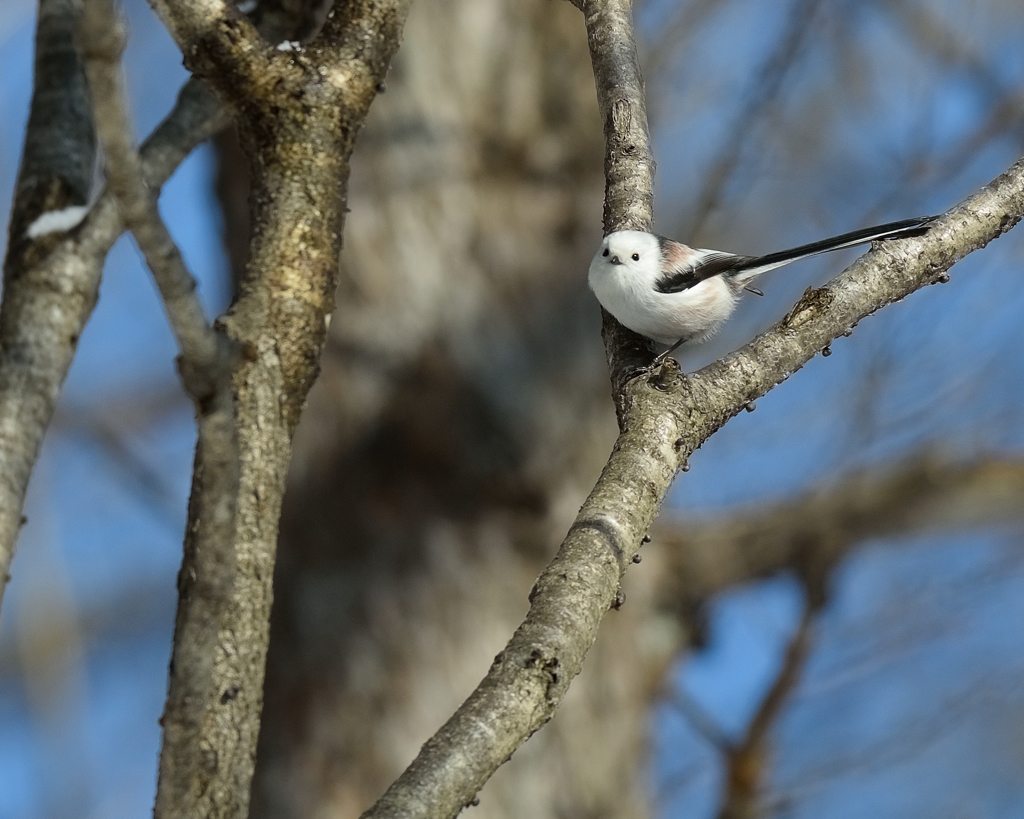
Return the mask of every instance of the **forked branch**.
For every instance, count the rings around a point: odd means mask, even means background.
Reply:
[[[179,578],[179,593],[190,598],[193,605],[179,610],[172,663],[178,678],[188,682],[173,688],[162,717],[164,732],[175,744],[192,750],[191,757],[162,755],[160,799],[182,805],[199,779],[202,763],[199,739],[203,718],[214,695],[213,670],[221,620],[230,600],[235,570],[233,542],[239,475],[238,445],[235,431],[230,377],[234,348],[205,318],[193,278],[158,211],[156,197],[144,181],[142,161],[134,148],[121,80],[121,56],[124,46],[124,29],[111,0],[86,0],[79,33],[93,99],[97,130],[106,151],[108,183],[124,222],[134,235],[154,277],[180,351],[179,368],[184,386],[195,403],[198,428],[198,448],[204,464],[197,499],[208,518],[204,526],[188,530],[185,548],[193,557],[190,574]],[[164,807],[158,799],[157,812]]]

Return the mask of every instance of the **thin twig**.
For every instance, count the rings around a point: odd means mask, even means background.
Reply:
[[[666,703],[685,717],[693,728],[715,749],[724,754],[729,754],[735,745],[715,718],[705,709],[703,705],[677,684],[673,683],[671,692]]]
[[[694,198],[693,215],[685,234],[697,240],[702,230],[721,204],[730,180],[734,176],[746,146],[755,133],[769,106],[776,102],[780,91],[800,56],[805,41],[816,30],[812,20],[822,0],[799,0],[789,15],[785,34],[761,69],[755,84],[748,94],[738,114],[728,130],[729,136],[706,172],[702,186]]]
[[[762,795],[766,770],[768,766],[768,735],[798,684],[810,652],[814,619],[819,607],[813,593],[808,593],[801,619],[788,645],[779,671],[753,718],[744,737],[727,754],[727,772],[724,783],[724,793],[718,819],[755,819],[759,812],[759,801]]]
[[[113,0],[86,0],[80,31],[100,137],[107,154],[109,184],[125,222],[134,235],[156,281],[180,351],[179,368],[185,388],[194,400],[198,422],[197,460],[204,465],[191,501],[204,510],[204,525],[186,531],[185,551],[192,556],[189,572],[179,577],[179,595],[189,600],[188,606],[179,606],[171,667],[172,683],[163,718],[165,752],[161,754],[160,784],[155,816],[169,815],[188,804],[187,798],[200,784],[205,761],[200,740],[203,719],[215,695],[213,671],[222,618],[230,603],[235,571],[234,539],[239,466],[230,377],[233,347],[206,322],[196,290],[196,285],[157,210],[156,200],[146,186],[140,158],[133,147],[120,76],[120,59],[124,44],[123,25],[114,12]]]
[[[156,200],[146,185],[139,156],[134,148],[121,85],[120,62],[124,46],[124,27],[114,12],[113,0],[86,0],[80,32],[94,106],[98,132],[106,152],[108,184],[117,201],[119,211],[126,226],[135,236],[160,291],[171,328],[181,353],[180,368],[185,386],[200,410],[226,382],[228,368],[226,343],[205,318],[195,282],[159,213]]]

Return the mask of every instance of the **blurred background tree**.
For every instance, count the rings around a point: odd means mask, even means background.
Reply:
[[[411,13],[403,46],[356,150],[339,301],[320,375],[297,435],[281,535],[264,716],[252,808],[255,817],[354,816],[371,803],[474,686],[525,613],[528,592],[603,464],[615,433],[596,304],[585,288],[585,268],[600,236],[602,141],[582,20],[571,4],[542,0],[420,0]],[[557,717],[493,777],[472,812],[483,817],[934,816],[1018,817],[1024,807],[1020,530],[1023,297],[1009,274],[1019,265],[1020,237],[1013,234],[955,267],[952,282],[878,315],[710,440],[676,485],[661,525]],[[758,254],[883,220],[945,210],[1019,156],[1024,126],[1024,13],[1014,3],[812,0],[766,4],[742,0],[647,1],[636,5],[658,166],[658,230],[697,245]],[[136,816],[150,807],[193,432],[188,403],[177,393],[172,347],[146,276],[123,241],[109,259],[100,305],[82,344],[34,482],[0,638],[0,816]],[[181,168],[161,206],[215,310],[228,300],[247,245],[244,171],[229,134]],[[2,202],[9,203],[30,89],[32,8],[19,0],[0,9],[0,70],[13,80],[0,89]],[[128,70],[143,134],[165,113],[184,76],[177,52],[143,4],[132,1]],[[682,354],[684,370],[719,357],[785,313],[804,289],[843,267],[834,255],[774,274],[713,343]],[[275,11],[298,19],[317,10],[283,2]]]

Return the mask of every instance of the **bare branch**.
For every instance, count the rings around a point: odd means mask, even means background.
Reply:
[[[25,429],[35,427],[40,410],[46,415],[45,427],[53,408],[34,406],[32,391],[32,349],[40,343],[48,324],[21,323],[19,304],[33,289],[32,269],[59,241],[59,233],[30,234],[29,228],[45,213],[68,213],[68,207],[85,206],[90,188],[95,154],[95,138],[83,69],[72,41],[78,13],[72,0],[40,0],[36,37],[34,88],[27,130],[11,216],[7,252],[3,270],[3,303],[0,307],[0,602],[7,583],[17,537],[21,527],[24,493],[42,435],[24,437]]]
[[[42,214],[86,204],[91,184],[96,145],[83,68],[73,43],[73,33],[78,17],[78,6],[71,0],[40,0],[35,45],[34,88],[22,159],[15,191],[5,270],[5,283],[20,270],[34,263],[53,247],[57,238],[55,234],[29,235],[29,228]]]
[[[231,3],[220,0],[148,0],[150,5],[161,18],[182,51],[184,64],[194,75],[205,80],[234,111],[254,122],[268,111],[259,102],[297,94],[314,79],[326,79],[325,88],[345,92],[348,77],[318,72],[323,63],[322,54],[308,55],[298,44],[287,41],[273,47],[261,34],[276,39],[287,20],[275,12],[265,16],[261,23],[262,33]],[[352,19],[362,23],[379,8],[375,0],[341,4],[354,10]],[[262,138],[272,138],[277,126],[271,120],[258,129]],[[365,46],[360,56],[377,54],[380,43]],[[362,31],[365,40],[373,33],[373,26]],[[357,60],[347,68],[359,68],[363,61]]]
[[[123,229],[112,194],[104,194],[77,229],[59,234],[59,241],[45,257],[14,263],[9,256],[0,314],[0,596],[4,589],[20,526],[26,489],[46,430],[52,418],[57,395],[69,369],[79,337],[93,310],[105,256]],[[226,122],[217,103],[196,80],[185,84],[174,109],[142,146],[143,171],[149,184],[158,189],[187,155]],[[31,132],[26,144],[34,142]]]
[[[687,523],[671,518],[657,523],[658,540],[666,561],[658,595],[664,605],[687,612],[730,585],[761,578],[789,568],[808,578],[828,571],[860,543],[868,539],[995,524],[1024,518],[1024,461],[987,458],[958,463],[926,451],[898,465],[866,470],[793,500],[729,516],[727,520]]]
[[[123,25],[114,13],[113,0],[86,0],[80,32],[99,133],[107,154],[109,184],[125,222],[135,236],[158,285],[180,352],[179,367],[184,385],[194,400],[198,422],[197,461],[204,465],[191,503],[203,512],[204,526],[188,528],[184,550],[191,555],[190,571],[179,577],[179,595],[187,603],[178,607],[171,669],[172,685],[163,717],[164,739],[155,816],[170,815],[190,802],[188,797],[200,784],[204,760],[199,739],[204,716],[214,695],[213,671],[221,621],[230,601],[235,571],[233,542],[239,474],[238,448],[235,434],[230,377],[231,345],[206,322],[196,291],[196,285],[157,210],[156,200],[144,183],[141,160],[133,147],[120,76],[120,59],[124,44]]]
[[[154,4],[173,14],[182,31],[210,36],[185,47],[186,63],[198,70],[236,107],[239,136],[252,166],[252,245],[247,270],[236,301],[218,322],[247,354],[233,366],[232,381],[240,464],[234,524],[226,544],[237,558],[234,584],[212,655],[213,696],[206,698],[197,732],[179,735],[166,723],[156,812],[159,819],[246,816],[259,727],[279,518],[293,434],[315,376],[337,287],[350,158],[356,137],[397,47],[411,0],[363,0],[344,4],[343,20],[317,48],[292,45],[278,51],[267,47],[264,65],[248,30],[236,27],[233,10],[221,18],[222,4],[200,3],[195,19],[182,3],[161,0]],[[201,553],[189,545],[210,542],[216,522],[206,484],[210,454],[202,446],[197,450],[185,556],[182,563],[174,664],[168,699],[168,713],[189,698],[197,675],[177,673],[184,623],[194,616],[191,578],[200,575]]]
[[[669,706],[674,708],[687,719],[692,727],[715,749],[724,754],[730,753],[734,744],[718,722],[703,706],[678,685],[671,683],[671,690],[666,701]]]
[[[272,52],[268,43],[261,37],[251,22],[226,0],[149,0],[149,4],[162,20],[181,50],[186,67],[196,75],[208,80],[213,87],[223,91],[228,84],[242,82],[247,86],[254,82],[259,83],[259,76],[268,66]],[[247,93],[236,86],[235,93],[228,96],[232,102],[242,101]]]
[[[107,154],[109,186],[117,201],[119,211],[127,227],[135,236],[158,285],[181,354],[180,369],[185,386],[200,410],[226,380],[226,349],[205,318],[197,293],[196,284],[158,211],[156,201],[145,184],[141,161],[132,144],[131,127],[125,109],[120,77],[120,60],[124,45],[123,25],[114,12],[112,0],[86,0],[80,32],[94,105],[98,132]]]

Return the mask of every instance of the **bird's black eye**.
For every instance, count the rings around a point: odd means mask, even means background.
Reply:
[[[606,247],[603,252],[602,255],[603,257],[607,257],[609,254],[609,249]]]
[[[638,253],[634,253],[631,258],[635,261],[639,261],[640,257]]]

